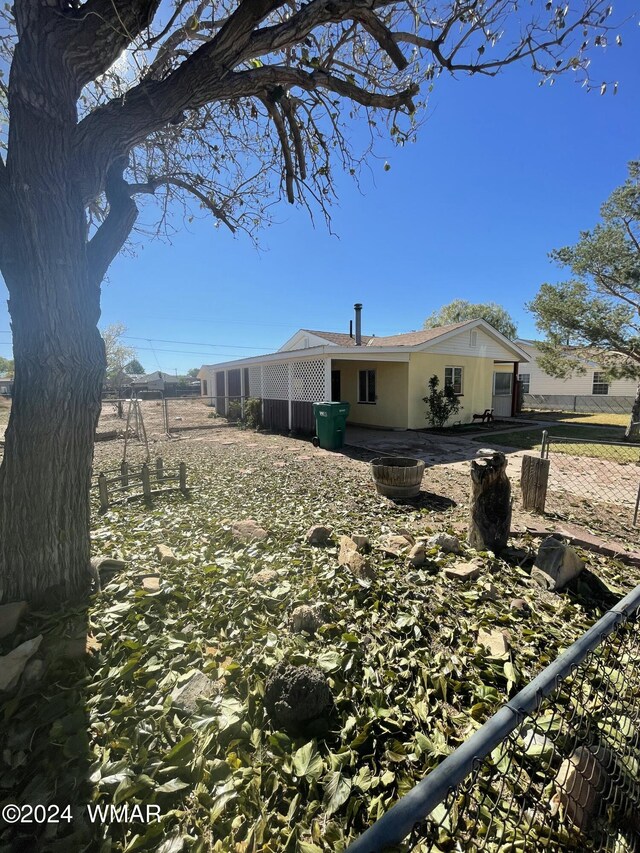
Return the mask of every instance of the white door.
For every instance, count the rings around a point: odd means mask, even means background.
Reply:
[[[493,379],[493,389],[492,406],[494,410],[494,417],[510,417],[512,413],[513,372],[494,372]]]

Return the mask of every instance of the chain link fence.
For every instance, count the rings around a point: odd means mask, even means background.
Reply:
[[[593,395],[555,395],[523,394],[522,399],[522,410],[543,411],[572,412],[586,414],[619,414],[629,416],[635,399],[633,396]]]
[[[614,853],[640,852],[640,635],[638,631],[639,586],[503,707],[502,709],[348,848],[348,853],[376,853],[413,850],[422,853],[458,851],[501,853],[552,851],[610,851]]]
[[[564,437],[550,434],[545,430],[542,434],[541,457],[550,459],[549,477],[546,507],[547,511],[556,512],[566,511],[567,503],[578,502],[601,505],[603,510],[637,525],[640,500],[640,444]]]

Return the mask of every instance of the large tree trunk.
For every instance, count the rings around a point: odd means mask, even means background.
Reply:
[[[105,364],[104,345],[98,333],[100,277],[90,272],[87,259],[87,225],[73,145],[78,89],[64,61],[62,45],[55,38],[55,23],[47,6],[23,6],[9,86],[10,131],[6,169],[2,174],[4,199],[2,231],[0,235],[0,266],[9,291],[14,348],[15,374],[13,399],[0,475],[0,601],[25,599],[42,606],[76,597],[88,587],[90,484],[94,437],[99,413]]]
[[[74,250],[68,245],[60,245],[55,257],[41,251],[18,281],[6,275],[11,296],[10,309],[14,339],[15,379],[11,414],[5,438],[4,460],[0,469],[0,601],[24,599],[40,604],[73,598],[86,589],[88,580],[90,507],[89,500],[94,437],[101,404],[101,390],[105,364],[104,349],[96,324],[99,315],[97,287],[91,289],[73,257]]]
[[[629,424],[625,433],[625,439],[632,441],[640,441],[640,382],[637,388],[636,395],[632,409]]]

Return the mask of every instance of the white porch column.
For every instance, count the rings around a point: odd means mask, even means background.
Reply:
[[[329,358],[325,358],[324,365],[324,401],[331,401],[331,366],[332,364],[330,356]]]
[[[292,363],[287,361],[288,396],[288,428],[291,432],[293,423],[292,416],[292,395],[293,391],[292,374]]]

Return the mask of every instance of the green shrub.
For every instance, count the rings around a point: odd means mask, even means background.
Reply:
[[[236,422],[242,420],[242,403],[238,400],[231,400],[228,404],[226,413],[228,421],[232,422]]]
[[[423,400],[427,405],[427,411],[426,418],[432,427],[442,428],[452,415],[456,414],[462,407],[459,399],[450,385],[445,385],[442,390],[438,390],[439,382],[437,375],[433,375],[429,380],[428,385],[430,392]]]
[[[261,415],[261,400],[258,398],[249,398],[245,400],[244,413],[245,426],[249,428],[258,429],[262,426]]]

